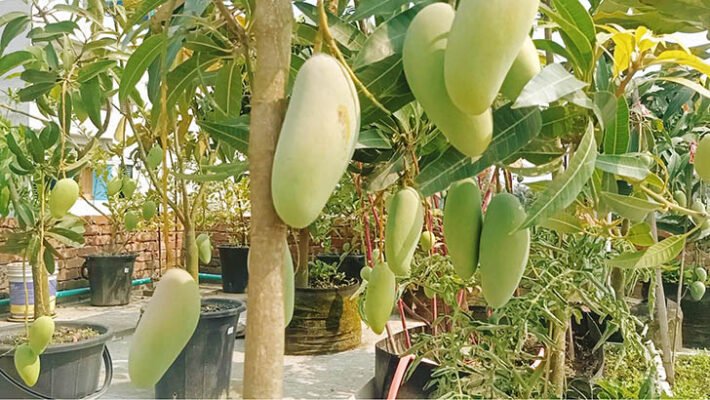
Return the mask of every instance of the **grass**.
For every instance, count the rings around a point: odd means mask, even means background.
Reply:
[[[625,356],[617,349],[607,347],[605,355],[605,367],[603,376],[597,383],[601,386],[613,392],[615,397],[632,398],[639,398],[639,393],[646,377],[646,371],[639,369],[644,365],[642,361],[631,356]],[[677,355],[675,363],[675,370],[676,382],[673,388],[674,399],[693,399],[710,398],[710,353],[700,353],[693,355]]]

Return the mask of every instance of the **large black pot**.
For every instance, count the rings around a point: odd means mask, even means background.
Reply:
[[[296,288],[295,293],[294,312],[292,320],[286,329],[285,338],[285,353],[291,355],[307,355],[335,353],[355,348],[360,344],[362,331],[357,299],[350,299],[360,285],[356,282],[348,286],[337,288]]]
[[[329,264],[338,264],[338,270],[345,273],[347,278],[352,279],[360,280],[360,271],[365,265],[365,258],[363,255],[353,254],[344,255],[334,254],[323,254],[316,256],[316,259]]]
[[[50,345],[40,357],[40,374],[37,383],[31,388],[26,387],[15,371],[12,349],[8,346],[0,346],[0,380],[0,398],[46,398],[63,398],[74,399],[88,397],[99,397],[107,391],[112,379],[113,373],[110,355],[105,344],[111,337],[111,331],[106,326],[90,323],[68,322],[58,322],[57,326],[89,328],[95,329],[100,335],[89,339],[74,343]],[[24,325],[0,330],[0,336],[7,335],[15,335],[24,331]],[[104,378],[102,386],[98,388],[102,362],[104,366]]]
[[[245,293],[248,282],[248,259],[249,247],[231,246],[218,246],[222,275],[222,279],[223,291],[227,293]]]
[[[155,398],[176,399],[192,398],[199,399],[227,398],[229,394],[233,352],[237,322],[240,315],[246,308],[243,302],[231,299],[211,298],[202,300],[203,307],[209,305],[215,305],[229,308],[221,310],[201,313],[198,325],[189,342],[155,387]]]
[[[86,256],[84,265],[82,269],[82,276],[89,281],[90,289],[90,299],[92,306],[108,306],[125,305],[129,303],[131,291],[134,266],[137,254],[125,254],[111,255],[107,254],[105,255],[96,255]]]
[[[710,336],[706,335],[710,327],[710,294],[706,294],[703,298],[698,301],[694,301],[691,297],[687,288],[684,288],[681,304],[681,308],[683,316],[682,323],[682,329],[683,347],[701,349],[710,347]],[[677,295],[678,283],[664,283],[664,291],[667,299],[677,301]]]

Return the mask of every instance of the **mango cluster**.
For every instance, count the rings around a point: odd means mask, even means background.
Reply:
[[[406,77],[413,94],[431,120],[447,138],[453,147],[469,157],[478,157],[486,150],[492,138],[493,126],[491,107],[499,91],[511,100],[515,100],[529,80],[540,71],[540,63],[536,48],[529,36],[539,4],[539,0],[468,0],[461,3],[456,11],[447,3],[433,3],[418,13],[409,26],[403,48],[403,64]],[[491,28],[491,21],[504,28]]]
[[[40,370],[40,355],[44,352],[51,342],[55,328],[55,324],[52,318],[48,316],[43,316],[38,318],[29,326],[28,333],[28,342],[20,345],[15,349],[14,358],[14,363],[16,371],[25,384],[30,387],[34,386],[39,378]]]

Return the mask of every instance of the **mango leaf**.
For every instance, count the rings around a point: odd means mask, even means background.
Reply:
[[[583,231],[583,228],[578,218],[567,212],[563,211],[544,219],[539,222],[539,226],[553,230],[560,233],[574,234]]]
[[[597,153],[594,137],[594,128],[590,120],[586,132],[573,156],[571,157],[568,168],[563,172],[555,177],[552,182],[531,206],[526,219],[521,225],[521,229],[529,227],[541,219],[555,214],[559,211],[564,209],[574,202],[586,183],[592,176]]]
[[[658,203],[633,196],[629,196],[606,192],[600,192],[600,198],[608,207],[619,215],[633,222],[638,222],[643,221],[650,212],[660,209],[661,205]]]
[[[233,176],[240,175],[246,171],[248,167],[248,163],[244,162],[236,162],[238,163],[221,164],[214,166],[210,166],[200,173],[190,174],[185,174],[174,172],[173,173],[178,179],[189,180],[195,182],[207,182],[222,181]]]
[[[358,53],[353,62],[353,68],[357,69],[369,64],[375,63],[395,54],[401,54],[407,30],[411,22],[421,8],[414,7],[393,17],[387,21],[379,25],[370,36],[369,35],[362,48]],[[377,1],[383,4],[388,2]]]
[[[24,81],[31,83],[56,82],[59,76],[56,72],[44,71],[39,70],[35,69],[26,69],[21,73],[20,78]]]
[[[6,74],[12,70],[28,62],[34,58],[31,52],[25,51],[16,51],[3,56],[0,59],[0,77]]]
[[[636,181],[643,181],[650,173],[648,166],[639,156],[629,152],[628,154],[614,155],[601,154],[597,156],[595,166],[600,170],[626,178],[632,179]]]
[[[196,124],[217,141],[221,141],[235,148],[243,154],[246,154],[248,149],[249,123],[249,116],[242,116],[232,120],[219,122],[206,120],[198,121]]]
[[[627,152],[629,141],[629,108],[625,98],[622,96],[617,99],[617,105],[614,122],[606,127],[604,137],[604,154],[622,154]]]
[[[375,16],[376,17],[389,17],[406,6],[412,3],[415,5],[434,2],[431,0],[416,0],[412,1],[406,0],[394,0],[390,1],[374,0],[364,0],[359,2],[354,13],[347,18],[350,21],[357,21]]]
[[[384,107],[392,113],[414,100],[414,98],[408,86],[403,69],[401,56],[397,54],[354,71],[361,81],[367,88]],[[386,114],[358,90],[359,97],[361,108],[361,125],[363,126],[380,120],[389,115]]]
[[[124,102],[138,83],[150,64],[158,57],[165,47],[167,42],[166,37],[163,33],[147,38],[133,53],[128,60],[124,69],[121,79],[118,93],[120,102]],[[147,0],[143,3],[149,3],[154,0]]]
[[[567,71],[562,65],[556,63],[548,65],[526,85],[512,107],[513,109],[537,106],[545,106],[567,95],[577,91],[588,85],[584,82],[580,81]]]
[[[658,56],[646,65],[652,65],[665,64],[667,63],[685,65],[698,71],[705,75],[710,75],[710,65],[698,57],[692,54],[682,50],[666,50],[658,55]]]
[[[231,61],[224,64],[224,65],[217,74],[215,83],[214,96],[215,101],[221,112],[227,117],[238,117],[241,111],[242,91],[242,82],[241,65],[233,61]]]
[[[376,192],[381,191],[396,183],[399,179],[401,171],[403,171],[405,167],[405,159],[401,153],[397,152],[385,163],[377,168],[377,169],[367,176],[365,183],[366,188],[368,192]]]
[[[208,67],[216,62],[215,56],[199,53],[195,53],[191,58],[179,65],[167,75],[167,81],[168,87],[167,92],[167,103],[168,107],[172,107],[177,103],[179,98],[197,79]]]
[[[687,79],[679,77],[660,77],[655,79],[658,80],[673,82],[687,87],[691,89],[702,96],[706,98],[710,98],[710,90],[697,83]]]
[[[132,16],[128,20],[126,24],[127,27],[131,27],[137,23],[145,17],[152,11],[167,1],[168,0],[141,0],[138,6],[133,12]]]
[[[4,53],[5,50],[12,40],[14,39],[22,33],[25,32],[30,23],[30,20],[29,16],[22,14],[13,19],[7,23],[0,37],[0,54]]]
[[[332,35],[336,42],[351,52],[357,51],[361,49],[366,39],[365,35],[354,26],[327,12],[327,21]],[[296,1],[294,6],[317,25],[318,17],[318,12],[316,6],[302,1]]]
[[[561,157],[544,164],[537,165],[530,167],[519,167],[507,166],[506,169],[512,173],[520,176],[529,177],[535,177],[542,176],[558,171],[562,163],[562,157]]]
[[[585,73],[591,70],[593,66],[593,48],[589,40],[581,30],[577,26],[575,21],[570,21],[545,4],[541,4],[539,9],[561,28],[558,32],[566,45],[575,67]]]
[[[369,129],[360,132],[359,135],[358,142],[356,145],[356,149],[392,149],[392,144],[389,138],[385,135],[378,129]]]
[[[652,234],[651,229],[648,223],[643,222],[634,225],[630,228],[625,238],[632,243],[637,246],[645,247],[652,246],[655,242]]]
[[[554,0],[553,4],[558,13],[568,21],[573,22],[576,26],[584,35],[591,45],[594,45],[596,38],[596,32],[593,19],[592,18],[582,4],[577,0]]]
[[[542,119],[539,109],[533,108],[513,110],[508,105],[494,111],[494,129],[492,141],[489,146],[479,159],[473,160],[451,147],[434,160],[424,165],[415,180],[419,190],[425,197],[447,189],[450,184],[456,181],[474,176],[494,164],[510,158],[523,148],[535,137],[539,134],[542,126]]]
[[[88,116],[94,126],[100,129],[102,127],[101,112],[103,97],[98,78],[94,78],[80,84],[80,88],[81,100]]]
[[[101,60],[82,66],[79,70],[77,77],[77,82],[82,83],[90,80],[102,73],[106,71],[117,64],[114,60]]]
[[[84,235],[73,230],[55,226],[47,231],[47,235],[61,243],[73,247],[80,247],[84,242]]]
[[[643,251],[622,254],[606,262],[611,267],[615,267],[627,269],[634,268],[638,269],[645,268],[653,268],[673,261],[682,251],[685,245],[687,235],[676,235],[665,239],[660,242],[655,244]]]
[[[602,131],[616,122],[616,118],[618,103],[616,96],[612,93],[607,91],[594,92],[593,99],[595,106],[593,110],[602,129]]]

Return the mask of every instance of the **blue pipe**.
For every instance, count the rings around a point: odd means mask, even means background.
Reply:
[[[66,290],[58,291],[56,297],[59,298],[71,297],[89,293],[91,288],[85,287],[83,288],[68,289]],[[222,277],[218,274],[199,273],[199,279],[209,281],[221,281]],[[153,280],[150,278],[140,278],[132,281],[132,286],[138,286],[148,284]],[[6,306],[10,304],[10,298],[6,298],[4,299],[0,299],[0,306]]]

